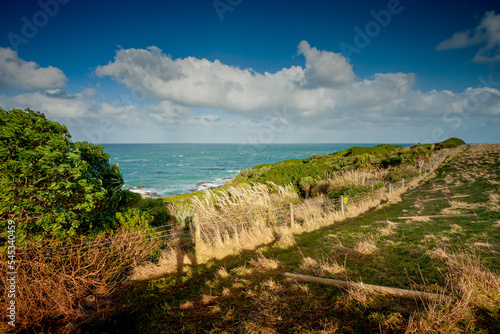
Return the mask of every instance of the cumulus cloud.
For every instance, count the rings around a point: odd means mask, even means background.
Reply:
[[[89,116],[91,112],[97,105],[94,101],[87,98],[85,94],[81,93],[71,95],[58,89],[41,92],[28,93],[11,96],[0,95],[0,103],[4,109],[19,108],[23,109],[28,108],[43,112],[47,117],[55,119],[76,119]]]
[[[485,13],[479,25],[473,31],[469,30],[455,33],[452,37],[438,44],[437,49],[438,51],[464,48],[481,44],[486,44],[479,49],[474,58],[473,61],[477,63],[495,63],[500,61],[500,14],[496,15],[494,11],[490,11]]]
[[[306,65],[304,73],[306,85],[312,87],[336,87],[351,83],[356,78],[351,66],[343,55],[339,53],[325,51],[321,51],[314,47],[311,47],[307,41],[301,41],[298,47],[298,53],[303,55],[306,59]]]
[[[51,66],[47,67],[41,67],[34,62],[30,61],[28,62],[19,58],[17,52],[9,48],[0,48],[0,88],[12,86],[30,90],[50,89],[60,87],[66,84],[67,79],[64,73],[59,69]]]
[[[100,76],[112,76],[131,89],[141,87],[147,90],[149,97],[161,100],[167,100],[192,106],[219,108],[238,113],[252,112],[285,105],[290,108],[323,110],[334,105],[335,101],[324,101],[322,87],[337,86],[349,83],[354,77],[351,66],[342,55],[318,50],[310,47],[304,40],[299,46],[299,52],[306,57],[306,68],[295,66],[273,73],[257,73],[250,69],[243,69],[223,64],[219,60],[212,61],[191,57],[173,60],[154,46],[145,50],[137,49],[118,50],[114,61],[104,66],[99,66],[95,73]],[[319,88],[315,91],[308,91],[304,97],[302,86]]]

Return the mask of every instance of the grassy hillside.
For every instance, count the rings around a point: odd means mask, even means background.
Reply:
[[[97,330],[142,333],[154,332],[217,333],[357,333],[361,332],[410,333],[434,332],[445,333],[469,332],[478,333],[496,333],[500,331],[500,175],[500,144],[473,146],[465,149],[442,165],[432,177],[417,187],[408,191],[401,199],[390,197],[386,203],[358,217],[339,219],[331,215],[319,197],[308,201],[308,210],[300,211],[302,233],[275,236],[268,239],[262,238],[257,249],[213,259],[191,268],[184,274],[170,274],[161,278],[131,283],[116,302],[117,308],[111,318],[94,326]],[[285,271],[344,280],[446,294],[458,298],[456,302],[431,302],[390,297],[362,288],[343,289],[297,282],[282,276]],[[305,229],[310,222],[329,219],[318,229]],[[448,218],[431,218],[427,216],[444,214]],[[476,218],[464,217],[458,214],[477,214]]]
[[[415,169],[422,168],[435,151],[445,148],[457,147],[465,144],[461,139],[451,138],[443,142],[435,144],[416,145],[406,149],[399,145],[391,145],[385,144],[372,147],[359,147],[355,146],[345,150],[326,155],[315,155],[306,159],[292,159],[271,164],[262,164],[243,171],[233,180],[228,184],[233,185],[253,183],[263,183],[270,182],[283,186],[292,184],[297,192],[306,197],[305,187],[312,187],[321,180],[329,179],[333,175],[338,175],[349,170],[373,171],[377,169],[388,170],[383,181],[390,182],[398,181],[403,178],[416,176]],[[331,195],[332,191],[336,190],[334,196],[339,195],[338,189],[331,189],[326,195]]]

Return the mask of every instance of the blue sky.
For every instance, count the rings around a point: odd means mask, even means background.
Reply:
[[[419,1],[415,0],[313,1],[190,0],[180,1],[152,1],[4,0],[0,14],[0,107],[5,109],[29,107],[44,112],[48,118],[66,124],[74,139],[95,142],[219,142],[242,143],[318,142],[435,142],[455,135],[469,142],[500,142],[500,6],[498,1]]]

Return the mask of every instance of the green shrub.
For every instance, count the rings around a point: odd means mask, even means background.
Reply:
[[[399,145],[382,144],[377,146],[369,147],[361,147],[355,146],[350,148],[343,151],[333,153],[332,155],[347,157],[350,156],[356,156],[368,154],[373,155],[377,155],[381,156],[404,149],[404,147]]]
[[[401,166],[391,171],[387,176],[387,180],[390,182],[400,182],[402,178],[406,179],[409,179],[418,175],[419,174],[415,168],[411,166],[407,165],[403,166]]]
[[[341,195],[346,196],[352,197],[357,195],[364,194],[371,192],[371,186],[361,185],[356,184],[352,184],[350,185],[337,187],[335,188],[329,193],[329,197],[334,200],[339,198]]]
[[[109,165],[109,155],[104,153],[102,146],[85,143],[72,143],[66,126],[47,120],[43,114],[29,110],[24,111],[17,109],[6,111],[0,108],[0,221],[2,231],[7,231],[5,224],[11,219],[17,222],[17,232],[20,239],[27,235],[35,236],[35,241],[48,235],[63,238],[97,230],[105,230],[112,227],[114,212],[121,199],[123,180],[118,165]]]
[[[401,163],[403,159],[402,160],[401,156],[396,156],[394,157],[389,157],[381,160],[380,165],[381,167],[386,168],[390,167],[391,166],[399,166]]]
[[[322,194],[326,195],[330,193],[332,191],[332,187],[329,181],[327,180],[321,180],[313,186],[311,190],[311,196],[314,196],[312,197],[318,196]]]
[[[140,208],[142,199],[142,196],[138,193],[133,192],[128,190],[123,190],[122,192],[122,196],[121,200],[119,204],[120,207],[124,207],[128,208],[129,207]]]
[[[130,229],[139,230],[148,229],[153,223],[153,216],[146,211],[143,211],[137,208],[129,208],[121,212],[117,212],[115,215],[116,222],[119,227]]]
[[[293,184],[297,193],[306,196],[306,188],[300,185],[300,181],[307,177],[317,180],[326,178],[334,172],[341,172],[345,170],[366,170],[381,167],[385,169],[395,169],[401,166],[422,166],[423,162],[427,161],[436,149],[436,144],[422,145],[415,145],[407,149],[399,145],[384,145],[369,147],[354,147],[327,155],[315,155],[306,159],[292,159],[271,164],[259,165],[243,171],[231,182],[232,186],[242,183],[261,183],[272,182],[281,186]],[[320,194],[326,194],[332,191],[328,185],[322,183],[311,187],[311,192],[313,196]],[[392,173],[391,179],[398,178],[398,171]],[[409,177],[415,174],[406,171],[403,177]]]
[[[312,177],[308,176],[305,176],[300,179],[298,183],[299,187],[301,188],[304,193],[305,198],[308,199],[310,196],[311,187],[314,185],[315,181]]]
[[[453,148],[467,144],[461,139],[452,137],[442,142],[436,144],[436,148],[438,149],[447,148]]]
[[[162,226],[167,225],[173,220],[170,214],[166,203],[162,199],[156,198],[144,198],[141,203],[141,208],[149,213],[153,218],[151,224],[153,226]]]

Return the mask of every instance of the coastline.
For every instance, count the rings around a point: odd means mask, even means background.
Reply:
[[[157,192],[153,189],[149,188],[147,186],[143,186],[127,187],[122,190],[127,190],[136,193],[140,194],[144,198],[157,198],[159,199],[164,198],[168,198],[174,196],[181,196],[195,193],[200,191],[211,190],[219,188],[225,185],[226,183],[231,181],[238,176],[232,177],[218,178],[213,181],[205,181],[199,182],[195,184],[196,188],[193,188],[186,192],[164,196]],[[218,181],[225,181],[222,183],[216,181]]]

